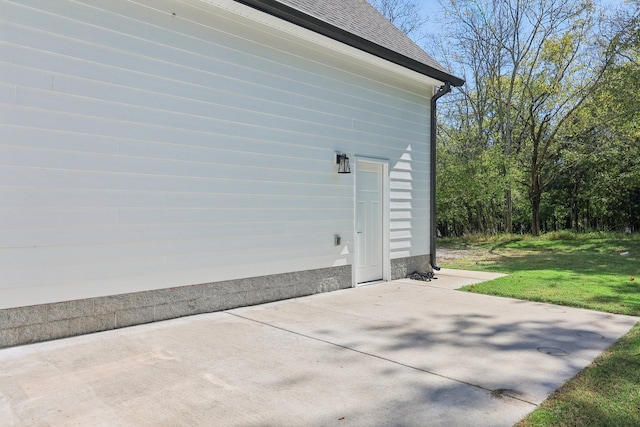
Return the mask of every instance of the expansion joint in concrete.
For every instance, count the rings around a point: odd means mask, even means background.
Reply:
[[[445,375],[426,369],[415,366],[382,356],[331,341],[277,326],[270,323],[244,316],[228,311],[227,314],[252,322],[258,323],[268,327],[280,330],[284,332],[289,333],[305,338],[313,340],[337,347],[363,355],[374,358],[426,374],[436,376],[451,381],[468,386],[483,390],[489,393],[496,398],[509,398],[523,402],[534,406],[538,406],[537,404],[517,396],[518,392],[513,390],[502,389],[492,390],[481,385],[472,383]]]

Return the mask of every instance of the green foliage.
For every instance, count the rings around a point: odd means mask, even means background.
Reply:
[[[495,232],[502,228],[501,219],[503,208],[504,175],[500,168],[502,152],[494,147],[483,150],[474,155],[470,155],[470,149],[458,153],[459,145],[438,147],[438,169],[439,173],[436,202],[439,222],[443,234],[448,235],[452,234],[458,235],[476,230],[482,232]]]
[[[445,2],[449,26],[448,39],[455,47],[449,67],[467,77],[467,84],[458,95],[445,101],[440,132],[437,205],[439,230],[444,235],[458,236],[466,233],[539,232],[567,229],[578,231],[640,229],[640,126],[640,53],[640,1],[633,0],[627,10],[607,15],[594,13],[594,3],[574,0],[544,1],[483,0],[471,2]]]
[[[556,213],[565,217],[565,227],[581,230],[593,228],[608,229],[640,228],[640,135],[636,124],[640,118],[640,110],[636,102],[640,97],[640,65],[637,60],[617,64],[608,70],[604,77],[603,84],[594,91],[583,107],[574,114],[570,126],[562,137],[564,148],[562,158],[557,167],[557,175],[550,189],[551,200],[548,204]]]

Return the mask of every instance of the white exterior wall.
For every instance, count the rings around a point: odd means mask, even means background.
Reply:
[[[389,159],[390,183],[390,258],[428,254],[428,134],[430,86],[422,76],[411,79],[360,62],[312,41],[301,39],[204,2],[159,0],[111,1],[11,0],[0,2],[0,244],[0,309],[5,308],[350,264],[353,257],[354,175],[337,175],[333,160],[335,152]],[[333,234],[341,234],[343,246],[333,246]]]

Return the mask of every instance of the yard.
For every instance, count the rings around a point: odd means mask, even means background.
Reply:
[[[442,239],[438,241],[438,260],[441,267],[507,273],[507,277],[462,288],[466,291],[570,306],[608,312],[640,316],[640,236],[631,234],[606,234],[600,233],[578,234],[562,232],[548,234],[538,238],[516,235],[506,235],[494,237],[474,236],[455,239]],[[619,426],[640,425],[640,324],[633,329],[586,368],[553,394],[535,411],[516,426]]]

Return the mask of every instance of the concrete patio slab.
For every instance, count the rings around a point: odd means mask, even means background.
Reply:
[[[455,291],[453,287],[487,280],[487,276],[466,272],[441,271],[433,282],[402,280],[217,313],[195,316],[50,342],[0,350],[0,418],[2,425],[185,426],[233,425],[252,426],[352,426],[403,425],[510,426],[537,406],[547,395],[588,364],[640,320],[636,318]]]

